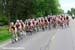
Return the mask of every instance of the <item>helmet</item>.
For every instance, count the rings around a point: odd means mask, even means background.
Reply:
[[[19,20],[16,20],[16,22],[19,22]]]
[[[14,25],[14,22],[11,22],[10,25]]]

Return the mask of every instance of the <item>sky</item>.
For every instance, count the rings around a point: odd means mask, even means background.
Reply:
[[[75,0],[59,0],[59,2],[61,6],[61,7],[64,11],[66,13],[68,9],[69,11],[71,8],[75,8]]]

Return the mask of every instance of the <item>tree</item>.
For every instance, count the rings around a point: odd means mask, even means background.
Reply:
[[[67,13],[68,14],[72,16],[72,14],[70,10],[68,10]]]
[[[71,10],[68,10],[67,13],[73,16],[74,15],[75,17],[75,8],[71,8]]]
[[[55,15],[59,14],[60,11],[60,13],[64,11],[59,8],[60,5],[58,0],[6,0],[7,5],[6,3],[5,7],[5,11],[7,13],[5,13],[7,17],[8,15],[8,20],[10,17],[10,21],[15,21],[17,19],[21,19],[25,20],[27,18],[33,18],[34,16],[34,18],[38,17],[43,16],[43,17],[49,15]],[[5,0],[4,1],[2,0],[4,4],[4,2]]]
[[[72,15],[75,15],[75,8],[71,8],[71,11]]]
[[[8,20],[6,16],[5,18],[5,12],[6,8],[5,10],[6,3],[5,0],[0,0],[0,22],[7,23]],[[4,2],[3,3],[3,1],[4,1]]]
[[[52,15],[57,15],[58,13],[59,5],[60,7],[58,0],[50,0],[50,4],[51,10]]]
[[[60,9],[58,9],[58,14],[64,14],[64,10]]]

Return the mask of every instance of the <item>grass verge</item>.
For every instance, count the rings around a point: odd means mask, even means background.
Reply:
[[[11,38],[11,35],[8,30],[8,26],[0,26],[0,44]]]

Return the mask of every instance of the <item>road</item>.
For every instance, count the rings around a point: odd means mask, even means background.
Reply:
[[[75,20],[72,20],[70,23],[70,27],[65,29],[61,29],[63,30],[59,29],[57,31],[55,37],[55,39],[53,39],[50,45],[49,50],[75,50]],[[55,47],[52,46],[55,45]]]
[[[35,33],[31,36],[27,36],[23,38],[24,39],[14,44],[8,43],[7,44],[2,46],[1,49],[2,50],[75,50],[75,39],[74,41],[75,37],[75,20],[71,20],[70,22],[70,26],[66,28],[63,29],[61,28],[54,29],[41,32]]]

